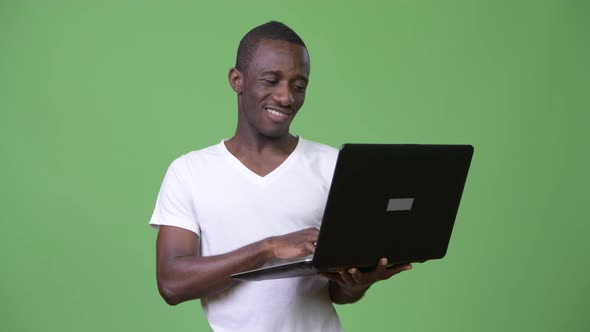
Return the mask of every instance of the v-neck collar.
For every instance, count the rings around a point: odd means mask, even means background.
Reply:
[[[223,139],[220,143],[221,149],[233,166],[247,178],[251,181],[258,184],[269,184],[279,177],[298,159],[302,152],[304,143],[302,137],[298,136],[298,141],[296,147],[282,163],[269,173],[264,176],[261,176],[254,172],[246,166],[235,156],[229,151],[225,144],[226,139]]]

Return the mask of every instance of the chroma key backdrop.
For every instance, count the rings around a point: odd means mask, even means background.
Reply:
[[[590,273],[589,179],[590,9],[588,1],[565,0],[479,1],[475,0],[309,1],[68,1],[0,0],[0,331],[209,331],[198,300],[170,307],[158,295],[155,279],[155,231],[147,226],[166,167],[181,154],[215,144],[233,134],[236,123],[236,97],[226,81],[240,39],[250,28],[271,20],[283,21],[299,33],[309,47],[312,69],[306,102],[295,120],[292,133],[337,147],[344,143],[463,143],[475,145],[474,157],[446,258],[416,265],[414,269],[371,288],[360,303],[336,307],[346,331],[589,331]]]

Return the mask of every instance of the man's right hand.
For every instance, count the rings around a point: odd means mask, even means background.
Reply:
[[[302,257],[315,253],[315,244],[318,238],[319,230],[314,227],[309,228],[294,232],[279,236],[272,237],[268,239],[272,249],[274,257],[282,259],[288,259]]]

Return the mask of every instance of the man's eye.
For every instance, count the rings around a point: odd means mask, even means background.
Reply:
[[[278,80],[269,79],[265,79],[265,82],[271,85],[275,85],[278,84]]]
[[[303,91],[307,88],[306,87],[305,85],[297,84],[295,85],[294,85],[297,90]]]

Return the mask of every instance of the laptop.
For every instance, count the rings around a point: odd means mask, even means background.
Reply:
[[[364,271],[375,268],[380,258],[386,257],[390,266],[443,258],[446,254],[474,150],[472,145],[439,145],[345,144],[340,148],[314,254],[310,256],[234,274],[232,278],[245,281],[263,280],[312,275],[322,272],[328,273],[354,267]]]

